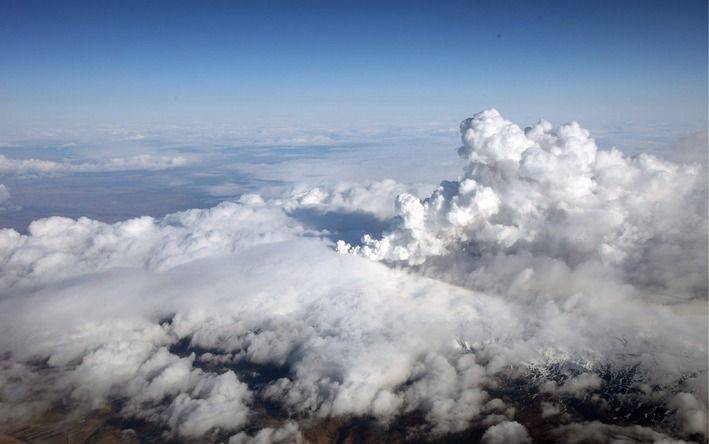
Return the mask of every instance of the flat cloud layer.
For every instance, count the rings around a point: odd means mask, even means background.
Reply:
[[[174,439],[262,443],[304,441],[314,419],[369,417],[385,428],[411,417],[406,437],[433,440],[473,430],[483,442],[529,442],[541,433],[568,441],[624,436],[630,439],[706,439],[707,393],[707,257],[706,174],[699,164],[678,165],[646,154],[630,158],[615,150],[599,151],[588,132],[575,123],[554,128],[544,120],[525,131],[489,109],[462,123],[460,155],[470,162],[458,181],[446,181],[426,200],[413,196],[408,186],[391,181],[300,189],[274,200],[251,194],[208,210],[191,210],[157,219],[142,217],[110,225],[89,219],[48,218],[33,222],[26,236],[11,230],[0,230],[0,422],[10,424],[58,407],[78,413],[110,406],[122,417],[146,421]],[[359,245],[332,241],[357,232],[370,232]],[[397,195],[394,214],[384,202]],[[530,419],[532,412],[550,425]],[[271,405],[280,413],[263,413]]]
[[[183,166],[188,163],[188,159],[181,156],[170,157],[166,156],[156,156],[148,154],[144,154],[128,157],[117,157],[98,162],[71,163],[31,158],[27,159],[12,159],[0,154],[0,174],[29,174],[63,172],[98,172],[140,170],[158,170]]]

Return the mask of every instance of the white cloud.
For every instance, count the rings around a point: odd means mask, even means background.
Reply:
[[[593,260],[616,267],[625,267],[633,278],[655,284],[694,286],[698,290],[706,290],[706,283],[680,266],[680,275],[668,276],[662,269],[663,264],[672,264],[705,261],[704,251],[695,247],[689,255],[681,247],[674,253],[672,246],[699,245],[706,239],[705,197],[700,164],[677,165],[646,154],[629,159],[616,150],[599,151],[589,133],[574,122],[555,129],[545,120],[525,130],[502,118],[496,110],[487,110],[460,124],[463,144],[458,153],[470,162],[464,175],[457,181],[445,181],[428,199],[420,200],[411,194],[401,194],[396,201],[397,214],[401,217],[400,226],[379,239],[366,237],[361,246],[340,245],[342,251],[348,250],[375,259],[421,265],[429,256],[445,255],[471,244],[483,247],[491,254],[525,251],[575,265]],[[642,270],[635,266],[640,255],[648,262]]]
[[[243,404],[250,399],[250,394],[246,385],[238,381],[234,373],[229,371],[218,376],[200,379],[191,393],[180,393],[161,414],[168,426],[179,435],[189,438],[198,438],[203,436],[210,430],[217,428],[228,431],[237,430],[248,421],[249,408]]]
[[[709,435],[707,423],[707,406],[701,402],[693,395],[689,393],[678,393],[672,400],[669,405],[671,408],[676,409],[676,415],[680,422],[682,430],[688,435],[697,434],[705,437]]]
[[[460,351],[454,340],[466,319],[478,318],[477,310],[505,310],[503,305],[486,297],[470,298],[470,292],[425,279],[413,277],[358,258],[342,258],[318,240],[276,241],[242,249],[236,256],[218,256],[192,262],[158,273],[124,269],[90,275],[2,301],[3,350],[10,350],[16,361],[45,357],[51,367],[65,374],[56,388],[98,408],[110,398],[128,399],[127,415],[136,414],[172,428],[174,433],[191,436],[181,423],[189,423],[186,411],[217,408],[212,395],[192,396],[194,382],[214,377],[196,370],[193,358],[181,358],[163,349],[180,338],[191,338],[194,345],[211,350],[213,354],[236,353],[236,361],[289,366],[289,377],[272,382],[263,396],[274,399],[293,412],[324,417],[351,414],[373,414],[386,419],[412,408],[423,410],[439,432],[464,428],[486,397],[481,385],[488,377],[472,355]],[[232,422],[213,424],[223,429],[236,430],[243,422],[232,414]],[[241,396],[228,409],[241,413],[249,398]],[[177,312],[170,327],[158,326],[156,320]],[[466,334],[483,335],[485,322],[467,329]],[[410,377],[417,381],[406,391],[402,387]],[[179,400],[164,404],[163,398],[176,395]],[[414,333],[424,325],[427,334]],[[77,322],[78,312],[86,322]],[[69,365],[79,359],[79,367]]]
[[[310,206],[320,208],[328,211],[337,210],[350,211],[354,209],[371,213],[381,218],[390,218],[394,216],[394,207],[392,203],[395,197],[402,193],[412,191],[410,187],[390,179],[380,180],[364,184],[339,182],[327,187],[308,187],[303,185],[297,186],[291,191],[297,204],[306,207]]]
[[[305,441],[300,431],[297,423],[290,421],[285,423],[282,427],[276,428],[268,427],[261,430],[252,438],[243,432],[233,436],[229,440],[229,444],[300,444]]]
[[[108,224],[86,218],[74,219],[55,217],[34,221],[29,225],[29,235],[21,235],[10,229],[0,230],[0,245],[5,253],[0,259],[4,271],[0,281],[6,287],[22,284],[29,285],[117,267],[139,266],[148,270],[162,270],[200,258],[229,254],[252,245],[292,238],[302,230],[296,222],[287,218],[282,209],[265,203],[258,196],[244,195],[239,203],[225,203],[207,210],[192,210],[167,216],[159,221],[147,216],[112,224]]]
[[[158,156],[146,154],[127,157],[116,157],[101,161],[87,162],[82,163],[60,162],[32,158],[28,159],[12,159],[0,154],[0,174],[31,174],[61,172],[96,172],[142,170],[159,170],[183,166],[188,164],[188,159],[181,156],[170,157],[166,156]]]
[[[525,427],[517,422],[513,421],[508,421],[493,426],[486,430],[482,438],[482,442],[486,444],[527,444],[531,443],[531,439]]]
[[[579,423],[556,427],[557,436],[601,436],[651,437],[694,436],[706,422],[707,321],[706,310],[706,213],[701,211],[702,188],[694,186],[700,170],[645,156],[630,159],[617,152],[599,152],[587,132],[574,123],[554,130],[544,121],[525,132],[490,110],[463,124],[464,154],[470,161],[460,181],[446,182],[425,202],[414,197],[415,187],[392,181],[329,184],[315,188],[295,187],[290,194],[267,200],[253,194],[204,210],[190,210],[161,218],[141,217],[108,225],[91,219],[46,218],[32,223],[26,236],[9,229],[0,233],[0,422],[23,421],[63,400],[80,410],[120,404],[120,415],[146,420],[176,439],[241,442],[301,442],[303,422],[354,416],[373,417],[385,427],[403,416],[426,419],[416,432],[432,438],[478,426],[485,442],[529,442],[533,430],[516,408],[540,414],[547,421],[561,421],[587,394],[599,397],[586,407],[607,415],[614,382],[605,369],[634,371],[623,379],[623,396],[632,396],[633,409],[646,403],[673,410],[666,423],[632,429],[600,423]],[[332,235],[349,221],[389,223],[394,229],[354,251],[375,260],[333,252]],[[539,399],[520,401],[504,395],[507,383],[522,378]],[[262,405],[274,402],[289,419],[266,418]]]

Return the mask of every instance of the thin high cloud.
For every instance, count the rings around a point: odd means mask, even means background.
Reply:
[[[89,219],[48,218],[33,222],[26,236],[9,229],[0,231],[2,297],[0,301],[0,422],[13,423],[53,409],[59,400],[76,412],[113,406],[117,417],[142,419],[175,439],[261,443],[305,441],[313,432],[313,425],[333,418],[370,417],[383,429],[406,430],[401,439],[439,439],[464,433],[483,442],[529,442],[547,433],[562,441],[607,440],[611,436],[637,440],[706,439],[707,391],[707,325],[706,178],[700,165],[672,163],[647,155],[630,158],[617,151],[599,151],[589,133],[575,123],[555,128],[543,121],[525,131],[490,109],[463,122],[461,155],[469,162],[459,180],[445,181],[428,199],[418,199],[415,187],[390,181],[298,187],[272,200],[252,194],[207,210],[191,210],[156,219],[144,216],[110,225]],[[353,221],[365,228],[377,227],[360,245],[332,244],[344,230],[350,233]],[[284,413],[271,417],[263,409],[271,404]]]

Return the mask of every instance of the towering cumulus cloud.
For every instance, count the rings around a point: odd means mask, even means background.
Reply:
[[[544,120],[524,129],[503,118],[498,111],[490,108],[460,123],[462,144],[457,153],[469,163],[458,181],[444,181],[429,197],[422,200],[410,194],[400,194],[395,201],[397,220],[394,228],[378,238],[365,234],[360,246],[338,241],[337,250],[392,264],[407,266],[420,273],[473,289],[500,296],[531,311],[551,310],[560,316],[579,315],[578,329],[584,324],[583,318],[595,320],[590,329],[600,329],[646,358],[644,371],[662,379],[672,373],[676,377],[684,354],[660,358],[654,351],[664,339],[656,337],[664,316],[674,316],[688,310],[697,310],[697,364],[706,360],[706,340],[699,339],[706,333],[707,267],[707,173],[698,163],[678,165],[650,155],[626,156],[616,149],[600,151],[588,132],[575,122],[556,127]],[[701,373],[699,391],[706,401],[706,366],[702,363],[694,369]],[[598,343],[588,348],[609,360],[610,352]],[[689,336],[679,334],[669,341],[679,347]],[[667,360],[658,372],[651,369],[657,360]],[[706,430],[706,406],[701,424],[697,429]],[[599,331],[587,331],[587,335],[598,339]],[[635,337],[634,345],[626,340]]]
[[[0,432],[19,439],[87,433],[86,439],[135,441],[138,437],[189,442],[266,443],[333,442],[612,442],[705,442],[707,435],[707,194],[705,171],[697,164],[674,164],[646,154],[628,158],[616,150],[599,150],[588,132],[575,123],[554,128],[546,120],[524,130],[489,109],[462,123],[460,155],[469,162],[457,181],[445,181],[423,201],[410,193],[416,187],[391,181],[296,188],[270,201],[253,194],[211,208],[108,224],[89,219],[48,218],[32,222],[26,236],[9,229],[0,230]],[[335,240],[355,238],[371,229],[358,246]],[[384,202],[396,195],[394,215]]]
[[[526,257],[535,260],[540,258],[573,268],[592,263],[622,271],[629,281],[662,290],[672,299],[702,296],[707,291],[705,274],[700,271],[706,258],[706,208],[704,176],[698,164],[676,165],[648,155],[626,158],[618,150],[600,151],[587,131],[574,122],[555,128],[545,120],[523,130],[491,108],[461,123],[462,144],[457,153],[470,162],[459,181],[446,181],[428,198],[423,201],[409,194],[400,194],[395,202],[400,225],[380,239],[365,237],[361,246],[338,245],[339,251],[351,251],[372,259],[416,265],[424,263],[428,257],[445,255],[465,250],[480,261],[514,261]]]

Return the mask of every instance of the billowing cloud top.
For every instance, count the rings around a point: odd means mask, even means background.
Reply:
[[[416,265],[424,263],[428,257],[447,255],[464,249],[481,261],[524,261],[533,272],[542,259],[553,265],[575,268],[595,264],[617,270],[632,282],[646,287],[655,286],[671,299],[703,297],[707,290],[705,273],[707,228],[705,176],[699,164],[677,165],[649,155],[626,157],[619,150],[600,151],[587,131],[574,122],[555,128],[545,120],[523,130],[491,108],[461,123],[462,144],[457,153],[469,162],[464,175],[456,181],[446,181],[429,197],[423,200],[409,194],[400,194],[395,203],[400,222],[397,227],[379,239],[367,235],[360,246],[338,245],[339,251],[356,253],[372,259]]]

